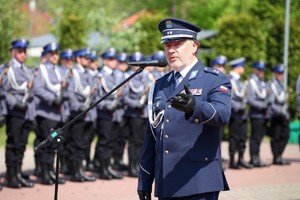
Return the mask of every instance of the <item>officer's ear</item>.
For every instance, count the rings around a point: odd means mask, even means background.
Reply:
[[[196,56],[198,49],[198,48],[200,45],[199,41],[195,40],[191,40],[193,41],[193,47],[195,48],[194,53]]]

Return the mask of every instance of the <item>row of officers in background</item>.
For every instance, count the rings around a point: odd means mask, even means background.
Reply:
[[[99,99],[108,93],[118,84],[134,73],[140,67],[134,66],[129,68],[127,62],[137,62],[146,59],[165,59],[164,52],[158,51],[147,58],[140,52],[136,52],[129,55],[125,53],[117,53],[116,49],[112,48],[107,49],[101,56],[103,66],[99,68],[97,53],[87,48],[82,48],[75,51],[69,49],[60,52],[58,44],[54,42],[44,46],[41,61],[33,70],[24,65],[27,47],[30,43],[25,39],[16,39],[11,44],[11,60],[1,66],[1,117],[5,119],[7,139],[5,148],[6,180],[6,185],[11,188],[34,187],[33,182],[22,171],[22,163],[29,133],[33,129],[36,135],[34,146],[36,146],[47,138],[51,129],[58,129],[87,109]],[[63,131],[65,141],[60,150],[60,172],[70,176],[70,180],[76,182],[95,181],[97,176],[88,176],[85,171],[94,171],[101,180],[122,179],[124,174],[134,178],[138,176],[140,153],[148,117],[147,100],[149,87],[156,79],[165,73],[160,69],[149,67],[136,75],[118,90],[107,97],[96,106]],[[52,185],[55,181],[54,165],[55,145],[47,144],[35,152],[35,167],[34,174],[38,176],[41,184]],[[129,166],[122,164],[126,140],[128,140],[128,154]],[[91,157],[91,144],[95,136],[98,138],[92,159]],[[66,180],[60,176],[58,182],[63,184]],[[126,169],[127,173],[119,172]]]
[[[289,138],[289,120],[288,105],[289,97],[283,85],[284,73],[285,68],[283,64],[277,64],[272,68],[273,78],[267,82],[265,78],[266,62],[262,61],[253,62],[253,72],[249,78],[243,82],[241,78],[245,71],[245,58],[242,57],[229,62],[231,69],[229,73],[229,77],[232,85],[231,104],[232,108],[230,121],[228,125],[229,135],[229,168],[236,169],[245,168],[250,169],[254,167],[266,167],[271,165],[271,163],[266,163],[261,160],[260,153],[260,146],[264,135],[268,132],[271,139],[270,141],[273,158],[272,164],[279,165],[290,165],[289,161],[282,159],[282,155]],[[225,74],[225,67],[227,60],[225,56],[219,56],[212,62],[212,67],[217,69]],[[248,138],[248,119],[250,119],[250,135],[249,142],[250,162],[244,161],[244,155],[246,147],[246,143]]]
[[[73,119],[137,70],[138,66],[128,66],[127,62],[137,62],[147,59],[152,60],[165,59],[164,51],[159,51],[146,58],[139,51],[129,55],[125,53],[118,53],[114,48],[110,48],[101,54],[102,65],[99,69],[97,53],[88,48],[84,48],[73,51],[69,49],[60,52],[59,46],[56,42],[44,46],[40,63],[32,69],[25,66],[26,50],[29,43],[24,39],[16,39],[11,44],[11,60],[3,65],[0,70],[1,98],[0,121],[6,124],[7,139],[5,152],[6,174],[6,185],[11,188],[34,187],[33,183],[26,174],[22,173],[22,163],[29,133],[33,129],[36,135],[34,146],[45,140],[49,134],[51,129],[57,129]],[[148,119],[147,98],[150,85],[167,71],[163,68],[148,67],[102,101],[84,116],[63,131],[65,141],[60,151],[60,173],[70,176],[70,180],[75,182],[96,181],[96,176],[88,176],[85,171],[94,171],[101,180],[122,179],[124,173],[131,177],[138,177],[140,155],[145,130]],[[253,73],[249,79],[243,83],[241,77],[245,70],[245,58],[239,58],[230,62],[231,70],[229,74],[232,86],[232,106],[231,119],[229,125],[229,142],[230,168],[236,169],[269,166],[260,159],[260,144],[266,131],[266,123],[269,118],[271,122],[271,147],[274,158],[273,164],[285,165],[290,164],[281,157],[288,140],[289,135],[288,124],[289,118],[287,110],[288,104],[288,96],[283,87],[283,77],[284,67],[281,63],[273,68],[274,77],[267,83],[264,78],[265,63],[261,61],[253,63]],[[39,176],[41,184],[50,185],[54,184],[55,178],[54,162],[55,152],[55,146],[48,144],[35,152],[35,166],[34,175]],[[244,161],[247,137],[247,121],[249,115],[251,124],[250,147],[251,162]],[[227,60],[226,56],[219,56],[212,62],[212,67],[219,71],[224,73]],[[122,163],[124,149],[128,149],[128,166]],[[97,139],[93,157],[91,159],[91,144],[96,135]],[[58,182],[63,184],[66,180],[60,176]],[[236,153],[239,153],[236,161]]]

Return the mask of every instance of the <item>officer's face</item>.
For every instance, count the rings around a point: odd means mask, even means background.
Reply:
[[[279,82],[283,82],[284,74],[285,73],[274,73],[274,74],[276,78]]]
[[[47,53],[49,61],[53,64],[57,64],[59,60],[59,55],[57,51],[55,51]]]
[[[264,74],[265,74],[264,70],[254,69],[254,71],[259,78],[264,78]]]
[[[90,65],[91,59],[90,61],[89,57],[80,57],[81,64],[83,67],[87,67]]]
[[[117,59],[113,58],[109,58],[105,59],[105,61],[106,64],[105,65],[112,69],[116,69],[118,64]]]
[[[23,63],[26,59],[26,48],[16,48],[12,49],[12,57],[16,59],[18,62]]]
[[[61,64],[67,68],[70,69],[73,67],[73,59],[71,58],[63,58],[65,59],[61,59]]]
[[[97,70],[98,68],[98,62],[96,59],[95,61],[91,61],[90,66],[91,69],[93,70]]]
[[[198,43],[196,41],[190,40],[182,40],[184,41],[171,42],[166,44],[165,47],[165,52],[167,60],[171,68],[172,68],[176,71],[180,71],[181,70],[187,66],[192,62],[194,61],[196,52],[198,47]]]
[[[125,62],[120,62],[118,63],[118,67],[122,72],[126,72],[128,68],[128,64]]]

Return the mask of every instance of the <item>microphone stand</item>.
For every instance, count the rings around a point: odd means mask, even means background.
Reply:
[[[106,98],[118,89],[135,76],[143,71],[146,66],[140,66],[135,72],[120,83],[117,85],[111,90],[85,110],[80,113],[74,118],[68,122],[60,128],[54,130],[52,129],[51,128],[50,133],[46,139],[37,145],[34,149],[36,151],[42,147],[47,144],[56,144],[57,146],[56,168],[55,179],[56,177],[55,184],[55,189],[54,200],[57,200],[58,194],[58,187],[59,167],[60,147],[60,146],[65,140],[65,139],[62,133],[67,128],[73,124],[81,118],[89,111]]]

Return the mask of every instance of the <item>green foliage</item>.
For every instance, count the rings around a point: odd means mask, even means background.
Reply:
[[[62,50],[63,49],[70,48],[75,49],[82,48],[80,47],[86,46],[87,30],[87,24],[85,18],[82,16],[69,13],[65,13],[62,18],[60,23],[59,30],[60,45]]]
[[[222,54],[227,56],[229,60],[235,59],[239,57],[245,57],[249,67],[254,61],[262,59],[262,60],[266,59],[266,39],[263,33],[260,28],[261,24],[257,17],[246,14],[239,14],[241,15],[229,16],[224,17],[220,25],[218,34],[217,38],[213,41],[214,53],[210,56],[214,57],[218,55]],[[249,69],[246,74],[247,76],[249,73]]]
[[[296,87],[296,82],[299,75],[300,61],[300,57],[297,55],[300,55],[300,43],[299,38],[300,32],[300,28],[297,22],[291,20],[290,27],[289,44],[288,77],[288,89],[290,97],[289,102],[290,105],[289,110],[291,114],[292,119],[296,117],[296,107],[297,109],[296,100],[296,95],[295,91]],[[267,51],[271,66],[273,66],[279,63],[283,63],[284,36],[284,20],[279,20],[274,23],[273,28],[268,38],[268,47],[269,47]]]
[[[9,50],[11,45],[10,44],[12,40],[18,37],[24,37],[24,36],[21,31],[25,24],[21,22],[22,17],[20,14],[20,0],[12,0],[8,1],[4,0],[0,0],[0,11],[1,15],[0,20],[0,52],[0,63],[6,62],[8,60],[9,56]]]
[[[157,15],[146,16],[142,17],[139,21],[141,25],[141,29],[147,33],[147,34],[141,41],[139,45],[142,51],[145,55],[148,55],[153,53],[159,50],[161,50],[165,47],[161,44],[160,43],[162,34],[159,32],[158,27],[159,22],[163,19],[166,18],[165,16],[160,14],[155,14]]]

